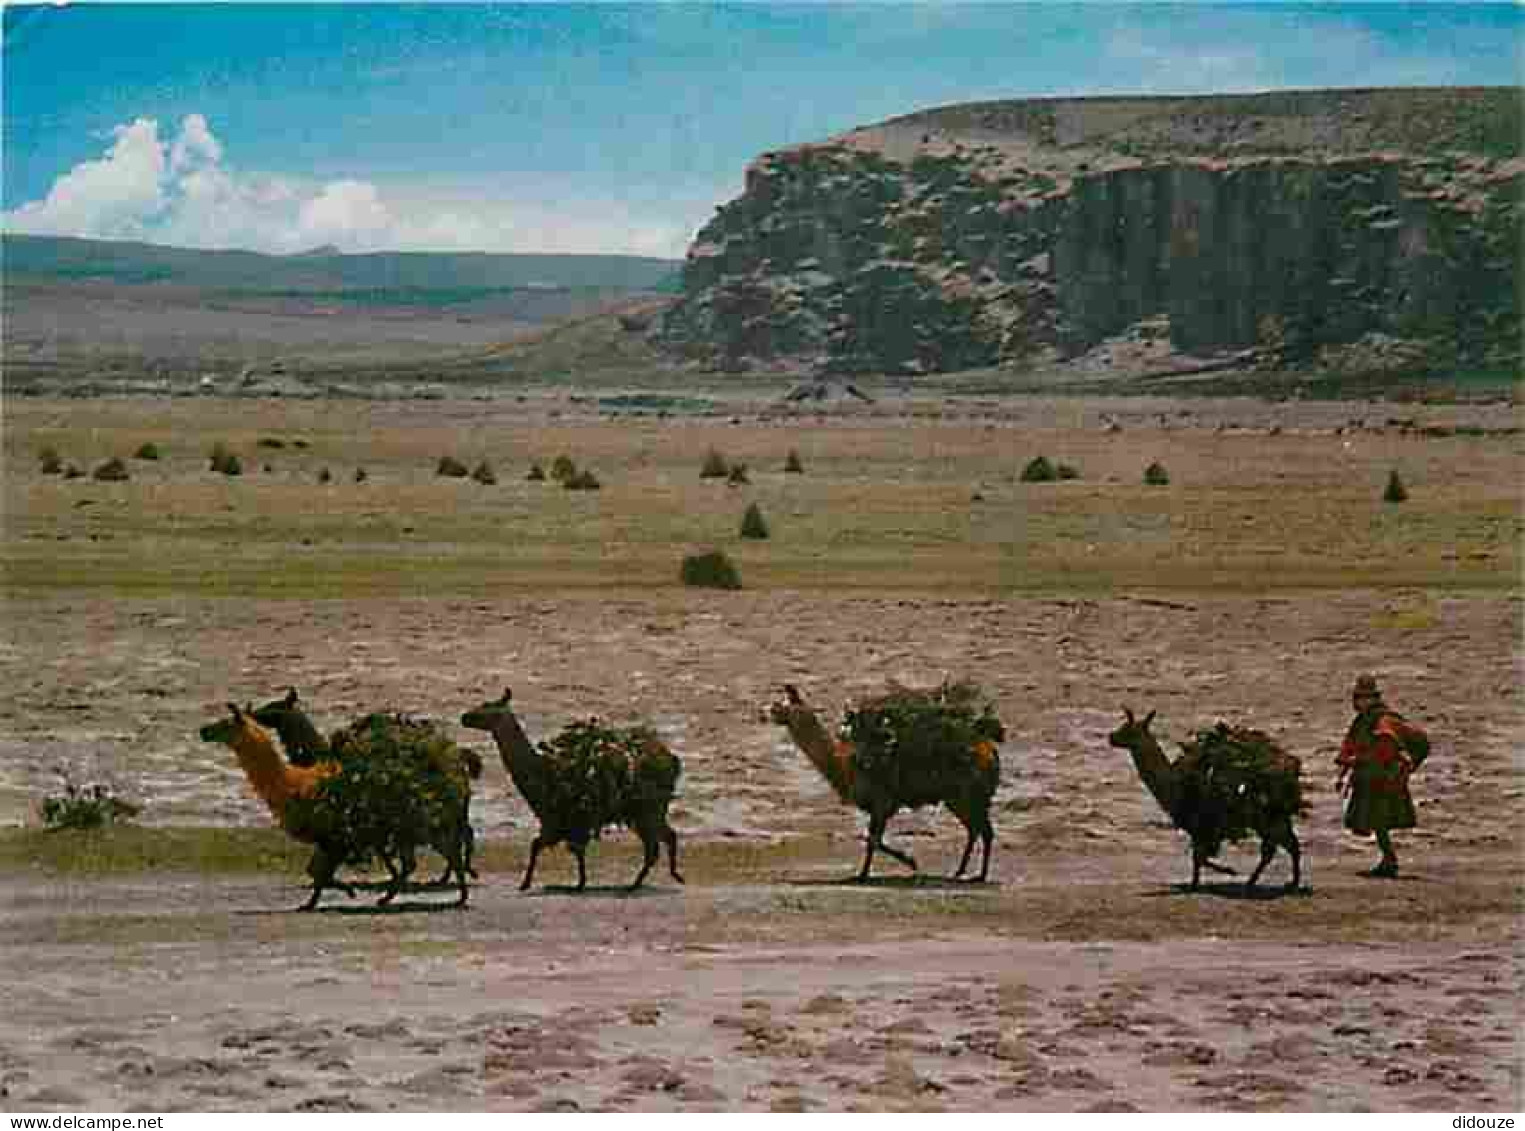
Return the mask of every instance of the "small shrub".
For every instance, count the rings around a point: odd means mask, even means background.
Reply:
[[[1079,469],[1069,464],[1061,463],[1056,466],[1056,475],[1059,480],[1071,480],[1078,479],[1080,475]]]
[[[798,474],[803,473],[804,469],[797,451],[792,448],[787,455],[784,467],[784,472]]]
[[[140,811],[138,806],[117,797],[103,785],[78,786],[65,775],[63,795],[49,795],[41,802],[40,815],[45,827],[49,829],[94,829],[131,819]]]
[[[356,468],[354,475],[354,482],[358,484],[366,481],[369,475],[363,467]]]
[[[332,482],[332,473],[328,467],[324,467],[319,471],[317,479],[320,484],[326,484]]]
[[[564,484],[577,475],[577,468],[575,463],[569,456],[562,454],[553,461],[550,474],[553,479]]]
[[[563,487],[568,490],[598,490],[602,487],[600,482],[591,470],[583,469],[574,472],[571,476],[563,480]]]
[[[1408,492],[1397,471],[1393,470],[1390,474],[1383,496],[1384,501],[1390,503],[1400,503],[1408,499]]]
[[[483,459],[471,473],[471,478],[479,483],[486,485],[493,485],[497,483],[497,478],[491,466],[487,461]]]
[[[1058,473],[1053,464],[1044,455],[1039,455],[1028,462],[1021,473],[1020,478],[1021,482],[1048,482],[1055,481],[1058,477]]]
[[[272,437],[262,437],[256,441],[257,448],[282,449],[286,446],[284,441],[278,438]]]
[[[748,485],[750,481],[746,465],[741,463],[730,464],[726,477],[728,486]]]
[[[1144,471],[1143,482],[1147,485],[1160,486],[1169,485],[1169,476],[1165,467],[1157,461],[1151,463]]]
[[[219,472],[226,475],[235,476],[243,474],[240,459],[228,449],[220,440],[214,445],[210,455],[209,466],[212,471]]]
[[[70,463],[66,467],[62,473],[64,478],[69,479],[74,479],[83,477],[84,473],[77,465]]]
[[[715,449],[711,447],[706,456],[700,474],[700,478],[726,478],[730,472],[729,464],[721,454]]]
[[[451,456],[447,455],[440,458],[435,473],[439,476],[458,478],[465,478],[468,474],[468,469],[463,463]]]
[[[54,475],[63,473],[64,465],[60,455],[53,447],[46,447],[40,454],[40,470],[42,474]]]
[[[539,463],[533,463],[530,468],[526,478],[532,482],[542,482],[546,480],[546,473]]]
[[[161,457],[160,451],[154,443],[150,442],[146,442],[138,448],[134,454],[134,458],[147,461],[158,461]]]
[[[101,481],[125,481],[129,479],[129,474],[125,463],[119,458],[113,457],[95,468],[92,474],[94,479]]]
[[[758,505],[754,501],[745,511],[740,528],[740,536],[744,538],[757,539],[767,539],[769,535],[769,529]]]
[[[723,551],[715,550],[700,554],[685,556],[682,562],[680,577],[685,586],[738,590],[742,588],[740,577],[735,565]]]

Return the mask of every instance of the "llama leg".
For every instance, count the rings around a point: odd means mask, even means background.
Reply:
[[[461,835],[450,847],[447,857],[447,875],[453,870],[457,881],[458,891],[457,907],[465,907],[468,899],[467,873],[470,865],[465,861],[465,850],[463,844],[466,838]]]
[[[879,844],[888,820],[887,815],[871,815],[867,838],[865,859],[856,878],[858,882],[867,882],[875,849]]]
[[[519,890],[524,891],[530,888],[539,855],[543,848],[554,842],[548,842],[542,833],[533,839],[526,871],[521,883]]]
[[[1274,856],[1277,850],[1277,844],[1275,840],[1268,837],[1262,839],[1259,862],[1247,880],[1245,886],[1246,891],[1252,889],[1262,873]]]
[[[683,876],[679,873],[677,860],[678,854],[678,837],[675,831],[669,825],[664,827],[663,837],[667,846],[670,872],[674,880],[680,884],[684,883]]]
[[[575,891],[581,892],[585,890],[587,882],[585,854],[586,856],[587,841],[569,840],[569,850],[574,854],[577,865],[578,879]]]
[[[659,835],[653,830],[643,829],[639,831],[643,847],[643,864],[631,885],[629,890],[634,891],[640,887],[653,865],[657,860],[660,854],[660,844]]]
[[[317,846],[306,868],[314,884],[308,899],[298,910],[303,911],[310,911],[314,910],[325,887],[332,885],[338,858],[328,853],[322,846]]]
[[[1294,831],[1289,827],[1285,833],[1283,842],[1292,862],[1292,876],[1287,886],[1287,890],[1292,891],[1300,890],[1301,882],[1301,850],[1299,841]]]
[[[981,883],[986,882],[994,838],[994,830],[987,814],[982,820],[982,826],[980,834],[982,842],[982,855],[981,868],[976,881]]]
[[[1201,867],[1206,858],[1203,852],[1193,845],[1192,854],[1192,874],[1188,890],[1196,891],[1199,887]]]
[[[378,901],[377,906],[387,906],[400,891],[408,874],[417,863],[412,846],[404,843],[399,849],[400,866],[394,864],[389,854],[381,853],[381,858],[389,873],[389,881],[387,890]]]

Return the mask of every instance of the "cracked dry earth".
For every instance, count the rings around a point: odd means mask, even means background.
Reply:
[[[510,866],[483,874],[467,911],[427,911],[446,896],[414,892],[394,915],[331,895],[318,915],[295,915],[301,877],[156,874],[81,879],[33,872],[0,876],[0,1107],[15,1110],[1393,1110],[1481,1112],[1521,1108],[1518,944],[1520,707],[1514,658],[1520,603],[1507,596],[1347,593],[1306,596],[967,600],[746,593],[718,599],[630,597],[368,602],[38,601],[5,657],[0,798],[13,806],[52,785],[51,762],[84,758],[175,824],[265,824],[225,751],[193,737],[229,696],[259,700],[296,683],[325,727],[381,703],[449,719],[510,683],[537,738],[581,714],[650,718],[682,755],[687,770],[674,820],[695,863],[683,889],[664,876],[635,898],[614,888],[634,867],[629,834],[611,833],[591,854],[594,889],[515,891],[531,819],[481,736],[455,731],[489,757],[475,816],[480,838],[513,848]],[[758,711],[787,679],[830,708],[891,678],[924,683],[948,674],[979,679],[1007,724],[991,885],[943,883],[963,843],[946,813],[901,815],[891,829],[923,862],[920,881],[883,859],[870,886],[839,883],[859,862],[861,825]],[[1185,848],[1106,735],[1126,706],[1155,710],[1167,746],[1221,717],[1265,727],[1305,761],[1311,811],[1301,824],[1311,892],[1284,895],[1285,860],[1273,863],[1262,898],[1245,899],[1229,879],[1187,893]],[[1402,880],[1365,879],[1373,848],[1341,832],[1331,764],[1351,672],[1376,670],[1399,708],[1429,727],[1437,749],[1414,782],[1422,827],[1401,837]],[[559,849],[542,862],[542,883],[565,883],[571,864]],[[1226,857],[1244,872],[1256,856],[1248,844]]]

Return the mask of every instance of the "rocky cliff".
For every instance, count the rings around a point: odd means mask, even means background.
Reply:
[[[1235,351],[1278,364],[1376,364],[1418,367],[1463,363],[1509,364],[1520,351],[1521,100],[1516,89],[1456,89],[1310,92],[1204,98],[1111,98],[984,103],[938,109],[855,130],[826,142],[763,155],[748,169],[744,194],[720,208],[687,252],[681,298],[659,330],[665,346],[720,367],[779,366],[824,372],[932,372],[998,365],[1028,367],[1074,359],[1113,341],[1156,342],[1158,352],[1203,356]]]

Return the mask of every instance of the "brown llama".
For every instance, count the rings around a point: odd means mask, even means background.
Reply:
[[[1202,867],[1230,874],[1234,871],[1213,861],[1225,839],[1237,840],[1252,831],[1260,837],[1260,861],[1245,883],[1245,891],[1251,891],[1280,846],[1286,849],[1292,864],[1292,876],[1285,889],[1293,892],[1300,886],[1301,848],[1292,823],[1303,807],[1299,759],[1267,744],[1268,755],[1261,764],[1219,767],[1200,741],[1172,763],[1148,728],[1156,715],[1152,710],[1140,721],[1125,707],[1125,721],[1108,736],[1110,745],[1128,750],[1141,780],[1175,826],[1189,835],[1192,852],[1192,872],[1189,890],[1198,890]],[[1235,734],[1220,723],[1221,734]]]
[[[623,824],[637,834],[643,844],[644,861],[629,890],[638,889],[659,857],[661,844],[667,844],[670,872],[675,882],[684,883],[677,864],[678,838],[668,821],[668,811],[682,767],[680,759],[650,729],[638,728],[617,732],[627,742],[598,751],[598,758],[615,761],[621,787],[590,802],[587,794],[564,780],[562,764],[537,750],[523,729],[511,707],[512,691],[506,687],[501,698],[484,703],[462,715],[461,726],[490,733],[498,746],[506,771],[540,822],[520,889],[527,890],[532,884],[538,856],[543,850],[565,841],[576,859],[578,874],[577,891],[585,890],[587,881],[585,854],[588,843],[607,824]]]
[[[303,709],[297,690],[291,686],[285,696],[253,709],[252,715],[261,725],[275,729],[288,760],[293,766],[309,766],[321,761],[333,761],[335,743],[343,744],[349,728],[342,728],[329,739],[324,736]],[[469,877],[478,878],[473,866],[475,834],[469,815],[473,780],[481,777],[483,762],[475,751],[454,747],[455,762],[438,768],[451,779],[462,798],[461,830],[463,835],[462,856]],[[396,863],[405,880],[416,870],[416,859],[406,857]],[[447,859],[445,871],[431,882],[431,886],[445,886],[452,880],[453,868]],[[390,871],[395,863],[389,858],[383,859]]]
[[[904,775],[882,760],[865,760],[851,742],[833,739],[815,711],[792,685],[784,685],[785,700],[769,705],[768,718],[785,728],[795,744],[824,777],[842,802],[855,806],[869,816],[866,854],[856,880],[866,882],[876,849],[880,849],[915,871],[919,867],[911,855],[883,841],[888,822],[901,809],[942,803],[958,818],[968,834],[964,851],[953,879],[963,878],[977,838],[982,842],[981,866],[974,883],[987,880],[994,835],[989,809],[1001,775],[996,742],[977,740],[969,750],[939,750],[931,752],[955,771]]]
[[[314,910],[325,888],[337,887],[353,896],[353,887],[335,879],[340,864],[376,853],[388,867],[390,882],[378,905],[388,905],[400,891],[405,878],[391,863],[391,852],[410,860],[415,846],[429,843],[449,859],[458,877],[459,905],[464,906],[468,898],[464,865],[460,858],[461,833],[458,824],[458,804],[431,811],[427,806],[414,808],[405,816],[396,815],[386,800],[363,795],[357,812],[340,806],[323,788],[326,782],[340,777],[344,770],[337,762],[322,762],[310,767],[292,767],[281,755],[271,735],[254,719],[251,712],[229,702],[230,717],[200,728],[201,739],[231,747],[256,794],[263,800],[282,829],[299,842],[312,844],[316,850],[306,869],[314,884],[302,911]]]

